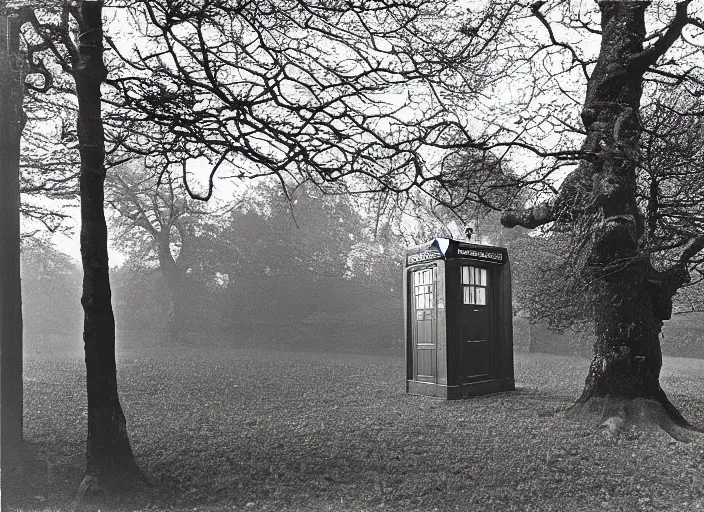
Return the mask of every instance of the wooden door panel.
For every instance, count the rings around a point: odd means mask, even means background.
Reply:
[[[487,269],[482,269],[473,265],[462,265],[461,272],[462,294],[460,298],[460,310],[461,314],[460,325],[462,377],[466,381],[479,380],[490,377],[491,371],[491,272]]]
[[[433,324],[432,320],[423,320],[421,321],[417,321],[418,335],[416,341],[418,345],[422,344],[429,345],[434,345],[433,334]]]
[[[466,342],[471,341],[488,341],[490,338],[490,323],[491,319],[490,312],[488,307],[483,307],[479,309],[474,306],[464,306],[463,310],[462,341]]]
[[[429,381],[434,382],[435,378],[436,358],[436,351],[433,349],[420,349],[416,351],[417,361],[417,370],[416,379],[422,381]]]
[[[490,341],[470,342],[465,341],[462,345],[462,360],[463,376],[469,380],[474,380],[489,376],[490,360]]]
[[[413,271],[411,275],[412,318],[413,324],[412,329],[414,380],[429,382],[435,382],[437,365],[436,336],[437,323],[436,308],[436,269],[432,267]]]

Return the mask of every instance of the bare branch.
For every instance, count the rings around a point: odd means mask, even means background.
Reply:
[[[565,49],[571,54],[572,61],[577,63],[581,66],[584,77],[589,81],[589,74],[587,68],[587,62],[578,55],[572,46],[566,43],[558,41],[555,36],[551,26],[545,16],[540,11],[540,9],[544,4],[546,2],[538,1],[529,6],[533,14],[547,30],[552,44]]]
[[[634,57],[633,62],[639,66],[653,66],[659,58],[666,53],[669,48],[680,38],[683,29],[690,21],[687,11],[688,7],[692,0],[683,0],[677,2],[675,15],[664,34],[652,45],[639,54]]]

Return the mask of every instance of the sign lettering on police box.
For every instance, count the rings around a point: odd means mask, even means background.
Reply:
[[[499,252],[494,252],[483,250],[476,249],[472,249],[458,248],[457,255],[472,258],[499,262],[503,262],[503,254]]]
[[[407,260],[409,264],[415,263],[427,260],[435,259],[441,256],[438,252],[431,250],[427,250],[422,252],[414,254],[408,255]]]

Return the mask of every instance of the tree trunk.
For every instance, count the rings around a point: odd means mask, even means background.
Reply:
[[[603,420],[616,419],[605,426],[625,425],[631,422],[655,422],[673,434],[673,425],[688,428],[688,424],[668,399],[658,383],[662,360],[659,336],[663,320],[670,319],[672,305],[671,300],[678,286],[672,286],[669,277],[654,270],[647,254],[639,254],[638,241],[643,232],[643,218],[636,204],[636,175],[641,127],[638,117],[642,92],[643,76],[653,58],[642,49],[646,32],[644,17],[649,1],[600,1],[599,5],[602,15],[602,43],[599,58],[589,82],[582,118],[588,133],[584,148],[594,156],[582,164],[585,182],[595,183],[585,200],[598,205],[601,220],[593,226],[591,245],[582,272],[590,283],[596,335],[592,361],[584,389],[576,408],[600,412]]]
[[[527,351],[534,354],[536,345],[536,335],[534,325],[528,318],[528,344]]]
[[[157,240],[158,248],[158,254],[160,269],[165,281],[168,293],[169,307],[167,322],[169,341],[175,341],[180,335],[183,325],[185,310],[183,299],[183,275],[172,255],[170,248],[170,233],[165,231],[160,233]]]
[[[686,426],[686,422],[668,400],[659,383],[659,377],[662,361],[659,335],[662,324],[658,311],[650,298],[651,289],[647,275],[644,271],[648,267],[642,266],[620,275],[602,277],[599,287],[602,298],[595,307],[596,340],[594,346],[594,354],[584,390],[577,404],[585,404],[593,399],[616,399],[610,410],[602,411],[607,417],[625,412],[620,410],[626,403],[636,399],[650,399],[661,403],[670,417],[679,425]],[[602,401],[602,407],[610,407]]]
[[[24,67],[19,48],[20,22],[14,17],[6,15],[3,1],[0,5],[0,313],[0,396],[2,476],[1,488],[7,489],[8,478],[14,476],[22,443],[23,410],[22,353],[22,322],[20,268],[20,200],[19,177],[20,141],[23,124],[22,104],[24,88]]]
[[[78,134],[81,162],[79,182],[81,205],[81,224],[80,239],[82,263],[84,273],[82,303],[84,310],[84,342],[87,379],[88,413],[87,462],[86,475],[78,494],[97,492],[102,485],[113,486],[126,477],[141,475],[134,459],[127,432],[125,418],[118,396],[115,351],[115,324],[111,302],[107,246],[107,228],[104,213],[105,145],[101,109],[100,86],[108,74],[103,59],[102,4],[98,2],[81,2],[80,7],[81,24],[78,39],[78,59],[73,71],[78,101]]]
[[[587,133],[582,148],[584,156],[576,170],[566,177],[554,202],[520,211],[506,211],[501,222],[507,226],[537,227],[550,221],[586,227],[591,234],[579,266],[583,277],[588,284],[596,335],[592,362],[583,392],[572,411],[599,412],[609,428],[634,422],[657,423],[674,436],[679,427],[690,427],[660,388],[659,377],[662,361],[659,337],[662,322],[671,316],[673,294],[689,279],[684,263],[661,273],[652,268],[648,251],[639,251],[638,242],[644,232],[644,222],[636,201],[636,171],[639,160],[639,140],[642,130],[638,115],[645,73],[679,36],[687,18],[687,2],[678,3],[676,17],[665,33],[645,50],[645,14],[650,2],[638,0],[598,0],[601,13],[602,40],[599,57],[588,83],[586,96],[581,116]]]
[[[619,217],[604,219],[594,236],[595,240],[591,251],[592,261],[607,254],[608,264],[593,263],[585,272],[594,283],[591,289],[596,339],[594,344],[592,361],[582,394],[573,408],[575,412],[586,411],[599,413],[608,428],[623,427],[630,423],[657,424],[675,438],[684,439],[688,437],[680,430],[692,428],[667,397],[659,382],[662,359],[659,337],[663,321],[670,318],[672,309],[672,297],[679,284],[672,283],[683,279],[681,272],[660,273],[655,271],[648,260],[633,255],[634,247],[625,241],[631,240],[632,224]]]

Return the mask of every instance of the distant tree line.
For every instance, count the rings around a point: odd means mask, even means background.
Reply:
[[[347,342],[352,350],[402,350],[401,274],[402,252],[407,241],[387,230],[374,233],[377,220],[344,195],[324,195],[312,184],[299,185],[288,198],[275,183],[264,181],[246,191],[230,206],[208,212],[201,203],[191,201],[182,189],[165,179],[159,187],[139,189],[148,174],[121,170],[119,182],[111,184],[107,199],[113,207],[112,223],[116,245],[127,259],[113,271],[113,293],[118,339],[144,333],[156,334],[158,344],[207,344],[209,335],[232,344],[254,343],[275,327],[294,336],[313,335],[320,337],[339,331],[364,329],[370,333],[362,345],[355,347],[356,340]],[[27,332],[79,332],[79,271],[72,259],[45,243],[27,241],[24,252],[27,320]],[[48,343],[30,335],[29,348],[36,343]],[[178,223],[178,229],[164,227]],[[169,236],[160,235],[166,229]]]

